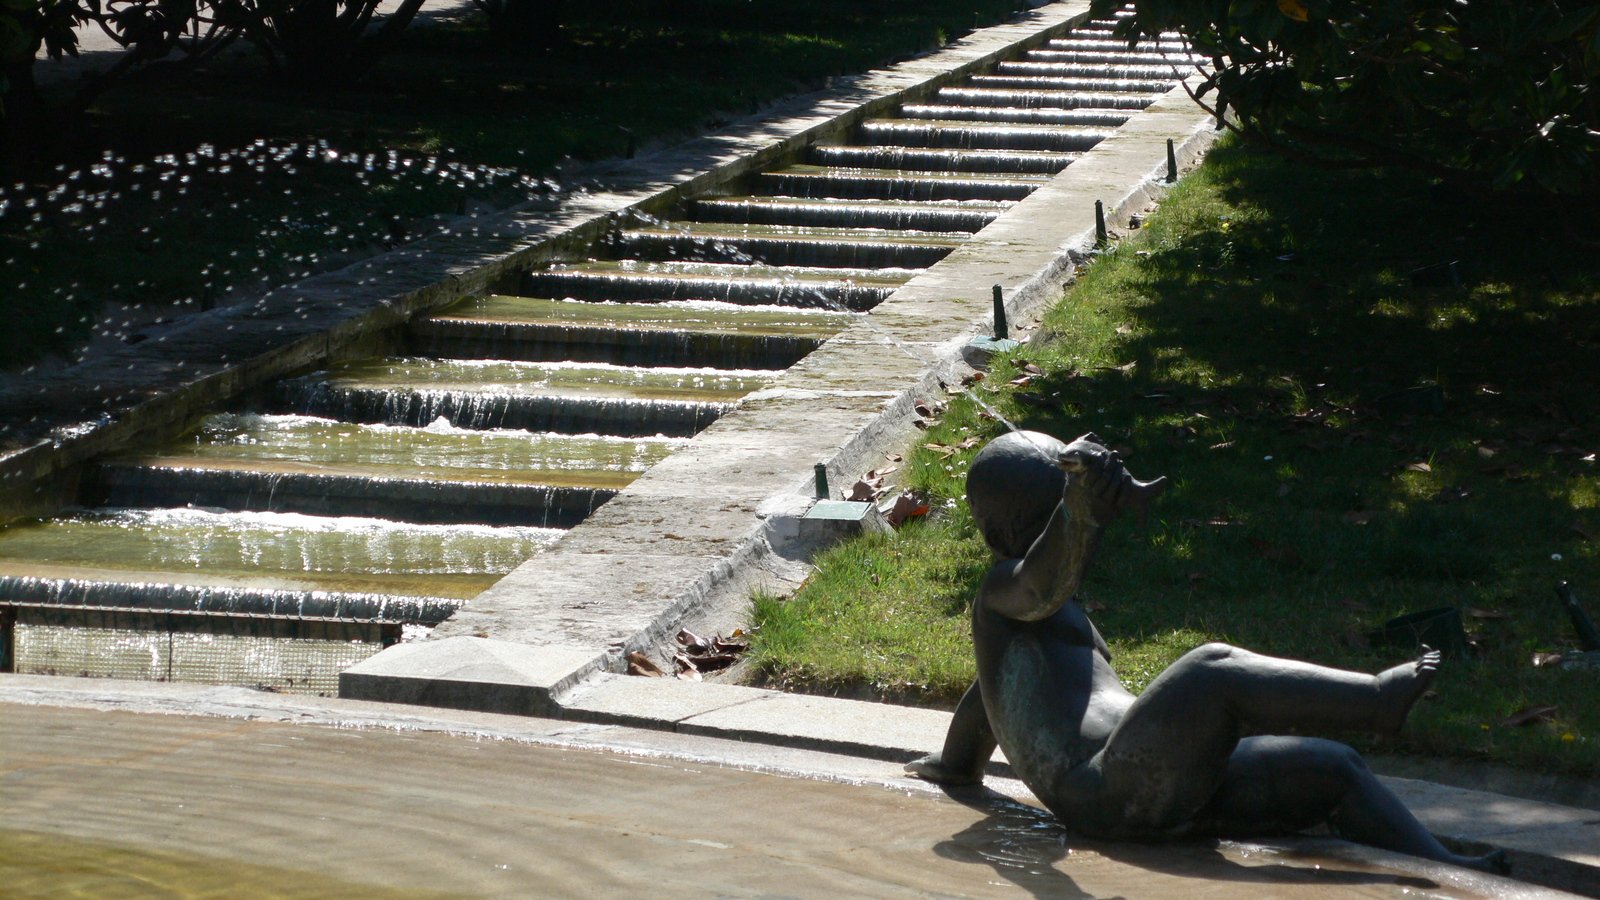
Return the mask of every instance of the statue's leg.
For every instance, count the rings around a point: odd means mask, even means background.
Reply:
[[[1507,871],[1503,852],[1481,857],[1459,855],[1445,848],[1369,770],[1359,754],[1344,744],[1317,738],[1269,736],[1242,739],[1228,761],[1224,778],[1211,802],[1197,816],[1201,830],[1229,837],[1291,832],[1326,823],[1347,840],[1442,862],[1492,872]]]
[[[906,771],[933,782],[945,784],[969,784],[981,782],[985,768],[997,746],[988,721],[978,682],[974,680],[958,703],[941,752],[922,757],[906,765]]]
[[[1189,821],[1217,790],[1238,740],[1245,735],[1310,729],[1387,731],[1397,729],[1430,680],[1439,660],[1436,653],[1374,676],[1257,654],[1222,644],[1208,644],[1190,652],[1156,678],[1126,712],[1095,762],[1107,787],[1125,806],[1130,827],[1169,830]]]

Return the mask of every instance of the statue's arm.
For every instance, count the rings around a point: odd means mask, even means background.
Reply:
[[[1032,622],[1048,617],[1076,595],[1093,556],[1103,526],[1115,515],[1125,473],[1116,455],[1104,452],[1091,457],[1080,470],[1068,474],[1061,503],[1056,507],[1045,528],[1022,559],[1004,561],[993,568],[983,587],[983,598],[988,609],[1005,617]]]

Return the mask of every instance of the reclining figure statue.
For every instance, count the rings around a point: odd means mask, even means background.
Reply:
[[[1192,650],[1153,680],[1138,698],[1124,688],[1112,668],[1109,649],[1075,597],[1104,527],[1123,508],[1141,507],[1165,484],[1136,482],[1093,434],[1066,444],[1044,434],[1017,431],[995,439],[976,456],[967,479],[968,497],[975,521],[998,560],[985,576],[973,604],[973,630],[978,678],[958,705],[942,750],[908,764],[907,771],[938,783],[976,783],[998,744],[1021,779],[1069,830],[1091,837],[1148,840],[1190,836],[1244,836],[1291,833],[1326,824],[1345,839],[1483,871],[1505,871],[1503,853],[1474,858],[1450,852],[1373,775],[1353,748],[1330,740],[1281,734],[1332,729],[1395,733],[1426,689],[1440,661],[1435,651],[1374,676],[1261,655],[1216,642]]]

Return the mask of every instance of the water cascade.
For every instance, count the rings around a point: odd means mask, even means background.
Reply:
[[[939,260],[1072,163],[1188,73],[1196,60],[1175,38],[1143,43],[1133,52],[1099,20],[855,126],[853,132],[742,180],[737,193],[687,197],[666,217],[622,213],[599,242],[524,274],[513,292],[470,297],[407,324],[405,356],[342,362],[262,390],[250,411],[213,414],[178,441],[101,461],[82,478],[81,509],[0,530],[0,670],[215,681],[328,693],[338,670],[389,643],[418,636],[606,502],[648,467]]]

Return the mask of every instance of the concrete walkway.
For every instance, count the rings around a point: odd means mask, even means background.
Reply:
[[[240,689],[7,676],[0,681],[0,874],[7,896],[224,894],[235,896],[660,896],[1008,896],[1186,898],[1211,897],[1547,897],[1560,893],[1326,839],[1145,845],[1085,842],[1067,835],[1012,782],[992,778],[990,788],[947,793],[901,775],[897,766],[851,757],[632,728],[266,694]]]

